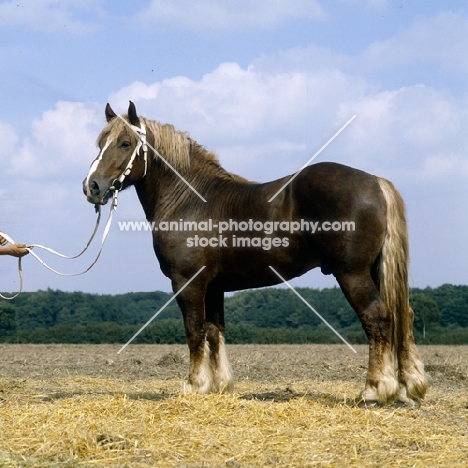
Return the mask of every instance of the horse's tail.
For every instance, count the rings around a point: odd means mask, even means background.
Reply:
[[[391,182],[382,178],[378,178],[378,182],[384,196],[387,207],[387,229],[380,257],[377,280],[381,297],[390,310],[393,317],[393,330],[390,338],[392,351],[398,364],[400,388],[397,398],[407,403],[407,399],[416,400],[423,397],[428,387],[428,382],[422,363],[419,359],[414,343],[413,330],[413,320],[414,314],[409,303],[409,283],[408,279],[409,261],[409,246],[404,201]]]
[[[387,229],[381,252],[378,274],[379,291],[382,299],[389,308],[393,316],[394,327],[392,337],[392,347],[398,347],[400,334],[412,330],[412,311],[409,305],[409,287],[408,280],[409,250],[404,201],[391,182],[382,178],[377,178],[387,205]]]

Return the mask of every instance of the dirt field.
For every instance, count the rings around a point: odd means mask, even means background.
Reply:
[[[433,382],[426,399],[419,410],[391,407],[363,409],[354,399],[363,387],[367,366],[367,346],[357,346],[357,356],[346,347],[338,345],[228,346],[228,351],[237,379],[236,391],[231,395],[184,395],[183,390],[188,368],[188,352],[185,346],[153,345],[132,345],[120,355],[115,354],[121,346],[113,345],[0,345],[0,467],[85,466],[116,467],[160,466],[188,467],[345,466],[468,466],[468,347],[429,346],[418,348]]]

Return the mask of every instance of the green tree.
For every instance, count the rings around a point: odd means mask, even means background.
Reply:
[[[442,315],[440,310],[435,300],[422,293],[416,293],[411,296],[410,304],[414,312],[414,328],[422,333],[424,339],[426,336],[426,330],[434,329],[438,326]]]
[[[445,284],[434,289],[427,291],[427,294],[437,302],[442,313],[441,324],[442,326],[455,325],[461,327],[468,327],[468,286],[462,285],[457,285]]]
[[[17,329],[16,308],[10,304],[4,302],[0,302],[0,341],[4,341],[16,333]]]

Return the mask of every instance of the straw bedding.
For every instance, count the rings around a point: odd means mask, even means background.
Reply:
[[[5,375],[5,365],[1,368],[0,395],[4,401],[0,405],[0,467],[17,467],[86,466],[93,467],[340,467],[409,466],[413,467],[466,466],[468,458],[468,394],[465,387],[468,377],[466,361],[459,361],[460,351],[435,351],[433,385],[420,410],[390,407],[361,409],[353,398],[362,387],[362,365],[356,360],[355,379],[342,380],[334,375],[334,362],[328,350],[326,356],[330,364],[318,381],[286,378],[279,372],[279,378],[273,381],[267,371],[260,380],[247,373],[247,368],[261,368],[262,362],[252,362],[256,352],[265,359],[269,347],[250,347],[250,354],[240,347],[229,352],[242,370],[235,393],[227,395],[183,395],[183,380],[128,375],[113,378],[106,375],[64,375],[65,369],[58,362],[54,373],[27,379],[19,375],[20,371],[12,369],[13,376]],[[161,355],[152,347],[152,354],[157,362],[174,362],[174,368],[181,368],[182,347]],[[4,360],[20,367],[17,348],[3,347]],[[127,362],[140,367],[146,358],[143,352],[138,364],[130,355]],[[293,359],[300,347],[282,349]],[[341,348],[336,354],[336,362],[345,359]],[[441,363],[449,359],[444,366],[450,373],[443,377]],[[317,355],[326,349],[310,347]],[[273,353],[270,364],[276,361],[279,353]],[[322,354],[317,361],[324,368]],[[108,369],[118,367],[108,362]]]

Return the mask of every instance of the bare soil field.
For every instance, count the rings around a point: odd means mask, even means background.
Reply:
[[[418,348],[433,382],[427,396],[418,410],[390,406],[362,408],[355,399],[364,384],[367,367],[367,346],[357,346],[357,355],[341,345],[230,345],[228,352],[237,380],[235,393],[227,395],[184,395],[184,384],[188,371],[188,348],[176,345],[133,345],[117,356],[120,345],[0,345],[0,467],[96,467],[303,467],[468,466],[468,346],[423,346]]]

